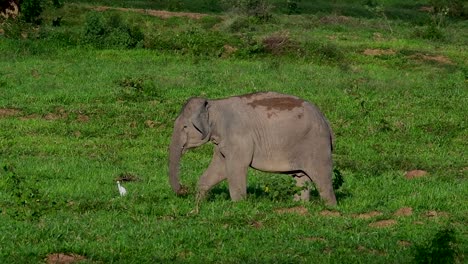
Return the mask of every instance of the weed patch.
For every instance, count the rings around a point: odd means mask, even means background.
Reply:
[[[454,230],[450,228],[446,228],[441,230],[434,234],[433,238],[429,241],[420,245],[416,245],[414,248],[415,253],[414,260],[417,263],[456,263],[457,260],[461,260],[458,250],[456,234]]]
[[[0,189],[2,193],[6,194],[10,197],[7,201],[3,200],[1,201],[2,213],[20,221],[31,220],[37,220],[44,214],[51,210],[57,210],[62,204],[58,201],[49,201],[47,197],[42,194],[36,186],[36,180],[32,178],[19,175],[16,173],[14,168],[10,165],[3,165],[0,174]]]
[[[104,15],[103,13],[95,12],[91,12],[87,15],[83,35],[83,43],[92,45],[98,48],[134,48],[143,43],[144,36],[140,29],[136,26],[131,25],[123,20],[119,14],[112,14],[112,13]]]

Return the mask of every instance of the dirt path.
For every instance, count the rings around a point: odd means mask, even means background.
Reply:
[[[92,9],[97,11],[116,10],[130,12],[135,12],[152,16],[154,16],[166,19],[172,17],[187,17],[193,19],[199,19],[208,15],[200,13],[178,12],[173,12],[161,10],[144,9],[124,8],[113,7],[103,6],[96,6],[98,7],[93,7]]]

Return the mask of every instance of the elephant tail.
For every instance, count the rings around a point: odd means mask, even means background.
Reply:
[[[327,118],[324,117],[325,122],[328,128],[330,136],[330,144],[331,150],[333,153],[335,142],[335,136],[332,129],[330,124]]]

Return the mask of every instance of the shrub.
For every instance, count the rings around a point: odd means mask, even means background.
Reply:
[[[442,12],[446,10],[448,15],[455,17],[466,18],[468,17],[468,6],[465,5],[463,0],[430,0],[430,4],[434,7],[434,13],[438,13]]]
[[[279,178],[278,175],[263,175],[260,179],[255,188],[251,188],[250,192],[253,192],[253,196],[260,197],[265,197],[270,200],[277,201],[289,201],[293,198],[295,194],[299,194],[303,189],[312,186],[300,187],[296,186],[296,182],[293,177],[289,177],[285,176]]]
[[[27,220],[38,220],[47,210],[55,210],[64,204],[60,201],[49,201],[36,187],[36,179],[17,174],[13,166],[9,165],[3,165],[0,169],[0,191],[9,198],[8,200],[0,201],[0,213],[8,215],[13,218],[20,221]]]
[[[232,33],[242,32],[255,31],[254,23],[255,25],[255,23],[252,18],[245,16],[234,16],[226,21],[226,30]]]
[[[134,101],[139,101],[150,100],[156,98],[160,98],[161,96],[160,91],[156,85],[156,83],[151,78],[147,77],[125,77],[116,81],[116,82],[122,89],[123,100]]]
[[[330,42],[321,43],[323,42],[307,42],[304,46],[305,51],[305,55],[311,57],[315,57],[320,60],[329,61],[340,61],[344,59],[344,55],[343,51],[335,44]]]
[[[431,24],[421,28],[417,28],[415,29],[414,34],[415,37],[419,37],[424,39],[435,40],[443,40],[445,37],[443,31],[438,27],[433,24]]]
[[[295,14],[299,14],[300,12],[299,4],[300,0],[287,0],[286,2],[287,14],[290,15]]]
[[[426,244],[422,245],[415,246],[415,255],[414,259],[416,263],[438,263],[443,264],[456,263],[456,259],[458,255],[458,250],[456,246],[456,240],[455,231],[450,228],[446,228],[439,231],[434,235],[433,239]]]
[[[208,56],[220,56],[224,50],[223,46],[236,41],[233,38],[221,33],[217,31],[207,31],[197,27],[193,27],[179,32],[175,31],[162,31],[146,36],[144,47],[146,48],[164,51],[174,51],[185,54]]]
[[[280,32],[264,38],[262,41],[265,50],[269,53],[275,55],[282,55],[294,53],[298,51],[299,50],[299,46],[297,42],[292,41],[290,37],[289,36],[289,32]]]
[[[143,41],[144,35],[138,27],[130,25],[124,21],[120,15],[116,14],[107,15],[97,12],[92,12],[87,15],[85,26],[83,33],[83,42],[99,48],[109,48],[113,47],[118,48],[135,48]]]
[[[21,4],[21,9],[20,16],[25,22],[30,23],[37,24],[37,25],[41,24],[42,20],[40,16],[43,10],[44,6],[44,1],[42,0],[23,0]]]
[[[225,7],[225,8],[241,15],[244,15],[249,17],[253,17],[259,22],[265,22],[269,21],[272,17],[272,5],[266,0],[223,0],[222,3]]]

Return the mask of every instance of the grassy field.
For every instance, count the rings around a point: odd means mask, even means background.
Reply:
[[[68,1],[60,8],[49,7],[44,11],[41,27],[4,23],[0,41],[0,243],[0,263],[50,263],[57,252],[87,263],[465,263],[468,247],[467,120],[468,90],[468,22],[458,17],[421,11],[429,2],[382,1],[382,6],[363,7],[362,1],[333,1],[332,5],[323,2],[315,7],[302,0],[297,14],[289,15],[278,4],[267,20],[246,14],[224,11],[216,5],[219,1],[195,1],[192,9],[183,0],[170,9],[164,1],[125,1],[120,7],[158,8],[210,14],[200,18],[177,17],[163,18],[134,10],[96,9],[93,5],[119,6],[119,1]],[[192,96],[216,98],[267,90],[293,94],[315,103],[329,119],[336,136],[334,157],[335,171],[343,176],[344,183],[337,191],[338,206],[326,208],[316,194],[309,203],[292,201],[293,180],[287,176],[249,170],[248,199],[231,203],[225,182],[214,189],[198,214],[193,213],[197,180],[210,163],[212,144],[190,151],[182,159],[180,180],[191,188],[188,197],[177,197],[170,188],[167,174],[168,148],[173,122],[185,101]],[[120,198],[116,184],[119,178],[129,194]],[[413,178],[405,172],[419,170],[425,175]],[[61,17],[60,26],[50,26],[57,17]]]

